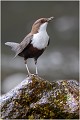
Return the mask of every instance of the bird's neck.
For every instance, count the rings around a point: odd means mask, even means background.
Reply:
[[[46,29],[44,30],[39,30],[38,33],[43,33],[47,32]]]
[[[43,24],[42,24],[38,30],[38,32],[46,32],[48,22],[47,24],[47,22]]]
[[[37,27],[33,26],[32,30],[31,31],[32,34],[34,34],[42,32],[46,32],[47,27],[48,23],[47,22]]]
[[[47,33],[46,28],[45,30],[41,30],[35,31],[36,30],[32,31],[31,30],[31,34],[43,33]]]

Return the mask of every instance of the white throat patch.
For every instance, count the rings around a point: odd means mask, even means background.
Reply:
[[[32,43],[33,47],[35,47],[39,49],[43,49],[47,47],[49,39],[49,37],[46,31],[47,25],[49,23],[45,22],[47,23],[42,24],[39,29],[38,33],[34,34],[32,40],[31,45]]]
[[[48,23],[49,22],[46,22],[42,24],[39,29],[38,32],[43,31],[45,31],[47,27]]]

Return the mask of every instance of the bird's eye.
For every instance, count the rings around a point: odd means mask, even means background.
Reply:
[[[46,21],[45,20],[41,20],[41,23],[45,23]]]

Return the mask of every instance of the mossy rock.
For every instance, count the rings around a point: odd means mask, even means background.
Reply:
[[[78,82],[75,80],[59,80],[52,82],[50,82],[39,77],[40,76],[33,75],[30,77],[28,77],[24,80],[15,88],[6,94],[2,96],[0,100],[1,102],[1,118],[6,119],[78,119],[79,117],[79,89]]]

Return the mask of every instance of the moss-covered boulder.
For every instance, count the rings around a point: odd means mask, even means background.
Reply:
[[[59,80],[52,82],[50,82],[39,77],[40,76],[32,75],[32,77],[28,77],[15,88],[6,94],[2,96],[0,100],[1,102],[1,118],[6,119],[43,119],[63,119],[61,118],[68,119],[78,119],[79,117],[79,89],[78,82],[75,80]]]

